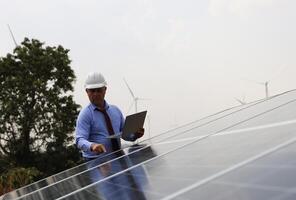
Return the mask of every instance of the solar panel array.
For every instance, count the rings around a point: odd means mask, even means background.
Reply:
[[[0,198],[5,200],[12,199],[32,200],[47,199],[113,199],[198,199],[224,200],[235,199],[281,200],[296,199],[296,102],[296,91],[292,90],[265,100],[255,102],[223,111],[167,132],[127,148],[60,173],[6,194]]]

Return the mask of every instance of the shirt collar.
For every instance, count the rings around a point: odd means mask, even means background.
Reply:
[[[107,110],[108,110],[109,106],[109,105],[104,99],[104,109]],[[90,105],[92,109],[93,110],[99,109],[98,108],[98,107],[92,103],[90,103]]]

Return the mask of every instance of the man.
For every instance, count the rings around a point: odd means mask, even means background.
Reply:
[[[85,87],[90,103],[89,105],[81,110],[78,117],[76,125],[76,144],[82,151],[83,158],[87,161],[96,158],[106,153],[119,150],[121,147],[121,143],[120,138],[107,138],[111,135],[121,132],[124,124],[124,118],[122,113],[118,107],[113,105],[108,104],[105,99],[105,96],[107,88],[107,84],[102,74],[94,72],[94,73],[89,74],[85,82]],[[125,140],[130,141],[134,141],[144,135],[144,129],[140,129],[135,133],[130,136],[130,138],[122,138]]]

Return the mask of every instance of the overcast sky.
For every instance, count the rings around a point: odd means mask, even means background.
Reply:
[[[0,0],[0,56],[4,56],[15,47],[7,27],[9,23],[18,44],[26,37],[38,39],[48,45],[61,45],[69,50],[73,68],[77,77],[74,94],[76,102],[83,106],[87,105],[88,101],[83,85],[86,76],[89,72],[96,71],[101,72],[105,77],[109,85],[106,98],[108,102],[119,106],[126,115],[129,106],[132,102],[131,96],[123,81],[124,76],[136,96],[151,99],[137,103],[140,111],[147,109],[149,114],[151,135],[156,135],[164,131],[239,104],[234,98],[244,99],[248,102],[264,98],[264,86],[257,83],[269,81],[269,90],[272,95],[296,88],[296,0],[290,0],[105,0]],[[146,123],[146,129],[150,129]]]

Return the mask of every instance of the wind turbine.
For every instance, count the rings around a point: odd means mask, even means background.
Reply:
[[[123,79],[133,99],[133,101],[131,105],[130,104],[128,111],[127,110],[127,114],[133,105],[135,106],[135,113],[139,112],[138,111],[138,101],[141,100],[149,100],[145,98],[140,98],[134,95],[134,94],[127,82],[123,77]]]
[[[124,77],[123,79],[124,81],[133,99],[133,100],[127,111],[127,113],[128,113],[133,105],[134,103],[135,107],[135,113],[139,112],[138,111],[138,100],[150,100],[146,98],[140,98],[134,95],[134,94],[130,87]],[[148,113],[147,117],[148,121],[148,134],[149,134],[148,136],[150,140],[151,137],[150,121],[150,116]]]
[[[274,79],[278,78],[281,73],[285,70],[286,70],[287,66],[288,65],[282,65],[282,67],[275,73],[274,73],[273,77],[268,80],[264,82],[253,81],[248,79],[245,79],[245,80],[255,83],[259,84],[264,86],[265,98],[268,99],[269,97],[269,85],[271,81],[274,81]]]
[[[267,100],[269,97],[269,90],[268,85],[269,87],[269,81],[270,83],[271,79],[267,81],[263,82],[260,82],[248,79],[243,79],[246,81],[262,85],[264,85],[265,97]],[[239,100],[239,99],[235,99],[241,103],[244,103],[239,101],[241,100]]]
[[[285,71],[287,67],[287,65],[282,65],[282,67],[276,72],[278,73],[274,73],[274,76],[267,81],[263,82],[259,82],[259,84],[264,85],[265,91],[265,95],[266,99],[269,98],[269,85],[270,81],[274,81],[275,78],[276,80],[277,76],[278,78],[280,74],[284,72],[282,71]]]

